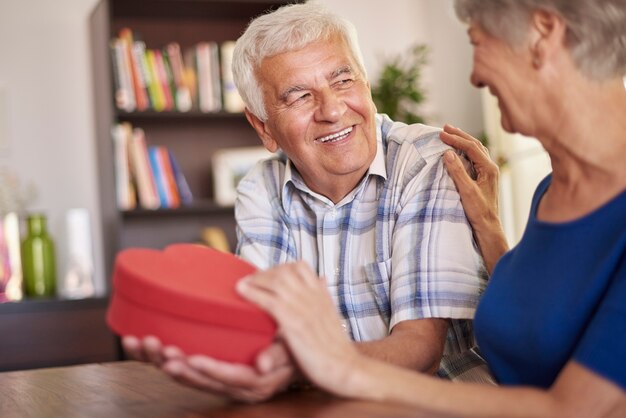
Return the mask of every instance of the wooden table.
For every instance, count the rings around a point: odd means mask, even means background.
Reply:
[[[293,391],[282,394],[267,402],[251,405],[238,403],[180,385],[150,365],[132,361],[127,361],[0,373],[0,417],[7,418],[70,418],[75,417],[100,418],[151,417],[211,417],[254,418],[295,417],[368,418],[378,417],[383,418],[416,416],[415,411],[408,407],[398,405],[340,399],[316,390]]]

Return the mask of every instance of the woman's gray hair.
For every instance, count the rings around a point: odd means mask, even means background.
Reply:
[[[235,84],[243,100],[250,111],[262,121],[267,120],[267,113],[264,104],[262,92],[255,73],[263,59],[285,52],[298,50],[314,42],[328,39],[335,35],[340,35],[346,42],[362,74],[366,77],[362,56],[358,43],[356,30],[353,24],[316,3],[286,5],[275,11],[255,18],[237,41],[233,54],[232,68]]]
[[[581,72],[592,79],[601,80],[626,74],[626,0],[455,0],[455,7],[458,18],[466,22],[473,21],[493,36],[503,40],[514,46],[519,45],[527,34],[532,14],[534,10],[544,10],[561,15],[567,25],[566,42],[575,63]]]

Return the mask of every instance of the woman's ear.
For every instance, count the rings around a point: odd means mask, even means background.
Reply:
[[[266,149],[271,152],[276,152],[279,148],[278,144],[269,131],[267,123],[261,120],[255,115],[246,107],[244,111],[247,119],[257,133]]]
[[[565,41],[566,23],[562,17],[552,12],[545,10],[537,10],[532,13],[531,22],[530,47],[533,66],[539,68],[557,51],[563,47]]]

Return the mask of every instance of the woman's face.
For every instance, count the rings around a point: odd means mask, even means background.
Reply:
[[[468,34],[470,42],[473,46],[473,67],[471,77],[471,83],[477,87],[487,87],[491,93],[497,98],[500,111],[502,128],[509,132],[518,132],[529,135],[533,128],[532,124],[533,98],[536,92],[532,60],[530,49],[523,44],[513,47],[506,42],[491,35],[475,23],[469,25]]]

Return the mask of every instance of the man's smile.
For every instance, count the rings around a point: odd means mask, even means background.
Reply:
[[[353,130],[355,126],[351,126],[349,127],[344,129],[338,132],[322,137],[316,139],[317,142],[327,143],[328,142],[334,142],[339,141],[346,138]]]

